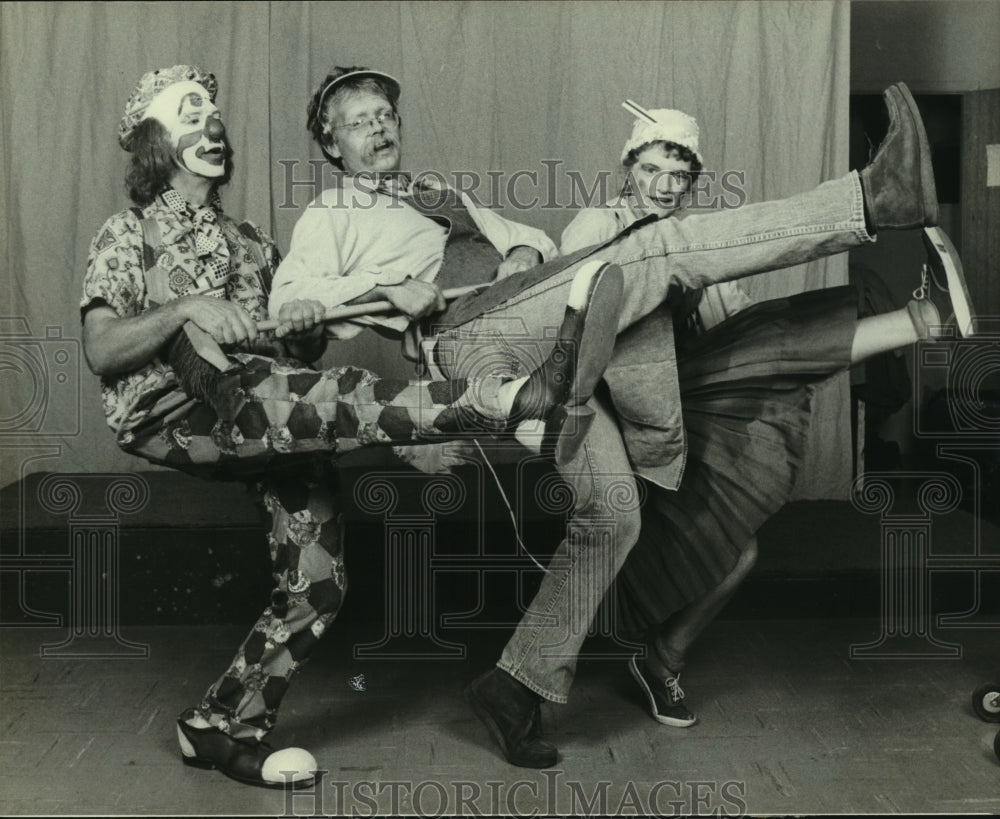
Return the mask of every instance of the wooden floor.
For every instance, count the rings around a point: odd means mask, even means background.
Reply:
[[[244,630],[233,626],[130,627],[124,637],[149,646],[148,659],[95,660],[40,658],[39,646],[63,639],[59,630],[5,628],[0,634],[0,813],[14,815],[410,814],[687,814],[695,812],[774,814],[839,813],[1000,813],[1000,765],[991,748],[999,725],[978,720],[969,705],[974,688],[1000,677],[1000,642],[997,628],[951,628],[938,635],[962,647],[959,659],[850,659],[850,648],[879,636],[875,622],[842,619],[833,621],[721,620],[712,625],[683,675],[684,688],[701,721],[691,729],[666,728],[650,720],[622,659],[582,659],[569,705],[543,707],[546,732],[560,747],[561,762],[548,773],[514,768],[500,758],[461,697],[463,685],[496,657],[499,641],[472,636],[464,659],[381,660],[352,657],[358,635],[330,634],[290,691],[273,741],[309,747],[327,772],[319,789],[288,799],[283,793],[242,786],[217,774],[180,765],[173,720],[225,666]]]

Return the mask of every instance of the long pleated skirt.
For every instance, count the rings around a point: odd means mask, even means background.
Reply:
[[[813,386],[850,366],[850,352],[857,321],[857,293],[852,286],[820,290],[756,304],[677,349],[683,417],[688,447],[684,474],[678,491],[669,491],[647,482],[640,539],[628,556],[607,604],[613,606],[619,633],[637,637],[713,589],[732,571],[746,546],[759,527],[789,500],[801,463],[810,421]]]

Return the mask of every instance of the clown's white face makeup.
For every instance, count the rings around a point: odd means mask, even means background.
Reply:
[[[644,216],[655,214],[661,217],[669,216],[680,207],[682,195],[691,188],[691,162],[680,159],[674,150],[667,152],[663,145],[653,143],[638,153],[636,161],[629,170],[632,180],[631,189],[635,195],[635,207]]]
[[[167,129],[176,160],[180,167],[195,175],[207,178],[218,178],[225,174],[225,131],[219,110],[211,101],[207,89],[192,80],[170,85],[153,99],[143,119],[155,118]]]

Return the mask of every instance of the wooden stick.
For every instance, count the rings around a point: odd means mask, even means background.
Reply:
[[[623,108],[641,118],[645,119],[649,122],[654,124],[658,122],[651,114],[632,100],[627,99],[622,105]]]
[[[346,305],[328,308],[322,320],[323,323],[346,320],[352,318],[369,315],[383,315],[389,313],[397,312],[397,308],[391,303],[387,301],[374,301],[369,303]],[[481,284],[454,288],[444,290],[443,295],[446,300],[453,300],[467,294],[472,293],[489,286],[489,284]],[[276,319],[268,319],[257,323],[258,331],[265,332],[277,329],[282,322]]]
[[[234,365],[211,335],[200,328],[189,320],[182,328],[197,355],[220,371],[225,372]],[[375,301],[370,303],[340,306],[326,309],[322,323],[345,320],[362,316],[391,314],[399,311],[394,305],[387,301]],[[443,293],[445,299],[450,301],[490,286],[490,283],[446,289]],[[283,323],[279,320],[269,319],[257,323],[257,329],[262,332],[273,331]]]

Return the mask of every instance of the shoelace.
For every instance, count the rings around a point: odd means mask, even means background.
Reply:
[[[665,683],[667,689],[672,703],[677,703],[683,700],[685,695],[679,684],[679,675],[666,678]]]
[[[912,297],[917,300],[923,300],[929,297],[929,268],[927,264],[922,265],[921,278],[921,284],[912,293]]]
[[[922,300],[930,298],[930,285],[932,284],[940,290],[945,293],[949,292],[947,286],[943,286],[937,279],[932,268],[926,263],[922,266],[921,277],[921,285],[912,292],[912,297],[917,300]]]

